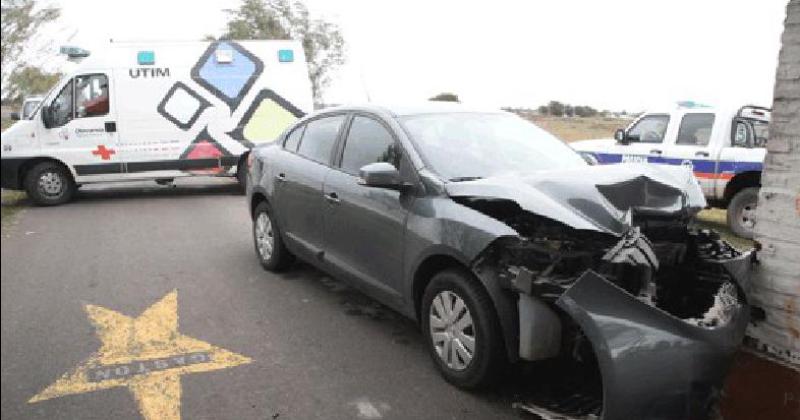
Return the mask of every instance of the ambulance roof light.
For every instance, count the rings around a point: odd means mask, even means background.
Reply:
[[[91,52],[85,49],[73,46],[60,46],[60,53],[66,55],[70,61],[79,61],[84,58],[88,57]]]

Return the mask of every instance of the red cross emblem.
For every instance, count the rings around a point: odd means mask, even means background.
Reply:
[[[103,145],[98,145],[97,150],[93,150],[91,153],[96,156],[100,156],[102,160],[110,160],[111,156],[111,155],[115,154],[115,150],[113,149],[108,149]]]

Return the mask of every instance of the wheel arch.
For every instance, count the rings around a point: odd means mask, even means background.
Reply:
[[[509,291],[501,289],[497,283],[479,275],[465,262],[453,255],[445,252],[439,252],[426,256],[414,271],[412,287],[413,311],[417,321],[421,322],[422,297],[427,286],[435,275],[444,270],[452,268],[460,269],[470,274],[472,279],[489,295],[491,303],[500,323],[502,337],[506,352],[510,361],[518,360],[518,312],[516,303]]]
[[[740,191],[745,188],[752,187],[761,187],[761,171],[746,171],[735,175],[726,185],[723,195],[723,202],[726,207],[729,204],[732,198]]]
[[[26,160],[21,164],[17,170],[17,180],[18,188],[24,189],[25,178],[30,170],[37,165],[44,162],[52,162],[65,168],[74,184],[76,181],[76,175],[72,167],[59,159],[48,156],[41,156],[35,157]]]
[[[269,201],[264,193],[260,191],[254,191],[251,196],[250,201],[250,211],[251,219],[255,214],[255,210],[262,202],[266,202],[269,206]]]

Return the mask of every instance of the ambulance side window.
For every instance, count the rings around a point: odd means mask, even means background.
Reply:
[[[52,115],[52,121],[53,127],[59,127],[68,123],[73,117],[73,81],[71,80],[68,84],[64,86],[52,103],[50,107]]]
[[[94,117],[107,115],[109,111],[109,100],[108,79],[104,74],[81,75],[74,79],[75,83],[75,92],[76,98],[75,102],[76,108],[76,118]]]

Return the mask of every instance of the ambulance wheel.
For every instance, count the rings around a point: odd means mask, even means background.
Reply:
[[[756,211],[759,189],[756,187],[749,187],[741,190],[737,193],[730,202],[727,209],[727,222],[733,233],[742,238],[752,239],[754,235],[754,229],[756,221]]]
[[[76,187],[74,180],[66,167],[61,164],[54,162],[44,162],[37,164],[27,171],[24,180],[24,186],[27,193],[34,203],[41,206],[48,206],[59,205],[68,202],[74,194]]]

